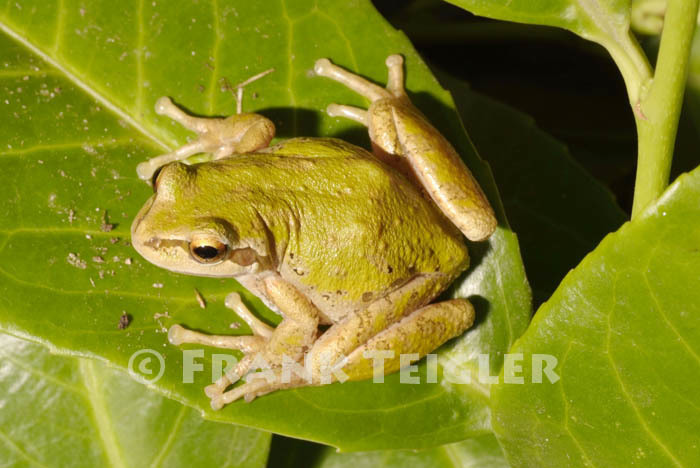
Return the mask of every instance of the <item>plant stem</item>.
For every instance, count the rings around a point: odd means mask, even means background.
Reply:
[[[632,216],[633,219],[662,194],[668,184],[673,152],[685,85],[687,78],[691,42],[695,31],[699,0],[669,0],[668,3],[654,77],[648,90],[635,110],[638,136],[638,160]]]

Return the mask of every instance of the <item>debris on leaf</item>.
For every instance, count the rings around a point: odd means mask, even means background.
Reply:
[[[202,309],[205,309],[207,304],[205,300],[199,291],[195,288],[194,291],[196,299],[198,303]]]
[[[100,229],[104,232],[108,232],[112,231],[115,227],[115,225],[111,223],[108,222],[108,217],[107,212],[105,209],[103,212],[102,223]]]
[[[71,265],[77,268],[84,269],[88,268],[87,267],[87,263],[79,257],[79,255],[75,253],[69,253],[67,257],[67,262]]]
[[[129,325],[131,321],[131,316],[124,311],[123,311],[121,316],[119,320],[118,329],[122,330],[127,328]]]

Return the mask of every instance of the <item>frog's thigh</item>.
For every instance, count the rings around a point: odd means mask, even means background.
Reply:
[[[366,309],[349,316],[329,329],[315,342],[311,351],[312,357],[312,373],[315,383],[320,376],[321,368],[324,363],[334,364],[341,358],[348,355],[358,347],[364,344],[371,338],[401,319],[405,315],[409,314],[429,302],[441,292],[446,285],[444,275],[422,275],[414,278],[396,290],[368,305]]]
[[[391,350],[394,354],[384,361],[384,374],[389,374],[397,371],[401,366],[400,358],[401,354],[416,354],[421,358],[437,348],[448,340],[460,335],[473,324],[475,315],[473,307],[467,299],[455,299],[426,306],[412,313],[371,339],[365,344],[355,349],[348,357],[347,364],[342,368],[351,380],[361,380],[373,378],[373,362],[371,351],[382,351]]]

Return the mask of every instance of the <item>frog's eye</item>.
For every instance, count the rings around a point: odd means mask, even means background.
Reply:
[[[210,236],[195,236],[189,244],[190,252],[193,259],[200,263],[208,264],[217,263],[225,259],[228,253],[228,246],[217,239]]]

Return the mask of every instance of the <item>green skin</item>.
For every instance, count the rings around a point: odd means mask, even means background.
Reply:
[[[305,294],[321,312],[323,322],[335,323],[418,275],[429,274],[440,284],[438,291],[450,284],[469,265],[468,253],[459,230],[403,176],[365,150],[337,139],[297,138],[260,151],[192,166],[176,163],[166,166],[159,175],[158,190],[137,217],[138,237],[189,241],[195,231],[214,235],[233,250],[253,248],[259,268],[222,263],[229,271],[211,271],[219,266],[201,265],[191,258],[186,244],[171,244],[169,253],[154,261],[167,269],[196,275],[245,277],[273,270]]]
[[[172,344],[195,343],[243,350],[246,355],[233,370],[205,389],[215,410],[243,396],[248,400],[279,389],[322,383],[322,353],[333,359],[348,356],[347,375],[356,380],[372,377],[372,364],[364,355],[365,351],[393,350],[397,355],[384,364],[390,372],[402,365],[398,353],[425,355],[472,325],[475,311],[465,298],[427,305],[468,267],[469,258],[462,234],[475,241],[484,240],[495,230],[497,221],[485,196],[455,150],[410,102],[403,88],[402,57],[395,55],[387,58],[388,85],[384,89],[323,59],[316,62],[313,71],[347,86],[371,100],[368,110],[333,104],[327,113],[353,119],[367,126],[375,154],[340,140],[327,138],[296,138],[268,148],[275,131],[272,122],[257,114],[241,114],[222,119],[203,119],[186,115],[167,98],[158,99],[155,112],[168,116],[199,134],[199,138],[168,154],[143,162],[136,168],[140,178],[148,181],[158,167],[165,165],[155,181],[155,193],[132,223],[132,242],[137,251],[154,264],[173,271],[202,276],[232,277],[285,318],[274,331],[257,320],[234,296],[226,301],[252,328],[253,337],[211,337],[173,324],[167,337]],[[250,382],[225,392],[229,385],[248,373],[254,356],[261,355],[278,371],[282,356],[290,356],[299,363],[308,350],[312,358],[312,383],[302,380],[270,383]],[[212,153],[213,161],[189,166],[176,162],[196,153]],[[318,324],[333,325],[319,336]]]

